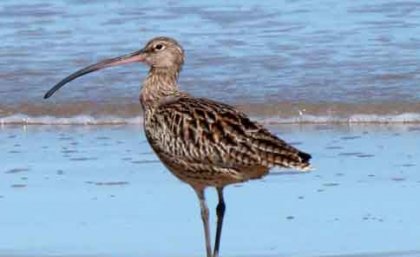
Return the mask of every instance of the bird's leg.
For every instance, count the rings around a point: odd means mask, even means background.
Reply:
[[[218,187],[217,190],[218,194],[219,202],[216,208],[217,218],[217,227],[216,234],[215,245],[214,250],[213,257],[218,257],[219,252],[220,242],[221,235],[223,222],[225,210],[225,204],[223,196],[223,187]]]
[[[204,192],[204,188],[200,188],[202,189],[195,189],[196,192],[199,199],[201,212],[201,217],[203,222],[205,237],[206,249],[207,257],[211,257],[211,241],[210,237],[209,220],[209,211],[206,202]]]

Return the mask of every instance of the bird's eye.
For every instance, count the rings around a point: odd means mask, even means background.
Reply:
[[[162,44],[157,44],[155,47],[156,50],[163,50],[164,49],[164,45]]]

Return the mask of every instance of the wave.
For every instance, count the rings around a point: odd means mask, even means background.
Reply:
[[[302,124],[306,123],[323,124],[339,123],[344,124],[369,123],[420,123],[420,102],[355,103],[339,103],[327,102],[323,103],[293,102],[254,102],[243,100],[232,104],[259,122],[269,124]],[[94,125],[117,124],[139,124],[143,121],[141,108],[136,101],[120,101],[109,102],[81,101],[72,102],[66,101],[59,103],[55,102],[47,103],[29,102],[25,104],[9,105],[0,104],[0,124],[22,124],[26,125],[33,124],[58,125]]]
[[[329,116],[303,115],[287,117],[253,117],[254,120],[264,124],[405,124],[420,123],[420,113],[402,113],[404,114],[390,115],[379,115],[357,114],[346,116]],[[0,124],[3,125],[110,125],[133,124],[141,124],[143,120],[142,116],[127,117],[111,116],[78,115],[69,117],[43,116],[31,116],[24,114],[16,114],[8,116],[0,117]]]
[[[14,125],[99,125],[138,124],[142,122],[142,116],[128,118],[124,117],[110,116],[96,117],[88,115],[80,115],[69,117],[42,116],[33,117],[23,114],[17,114],[0,118],[0,124],[5,125],[9,124]]]

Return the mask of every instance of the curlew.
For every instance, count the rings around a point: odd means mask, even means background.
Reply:
[[[309,161],[311,156],[293,147],[271,133],[260,124],[249,119],[245,114],[226,104],[204,98],[196,98],[180,90],[177,82],[184,60],[184,50],[178,42],[168,37],[158,37],[149,41],[142,49],[127,55],[104,60],[79,70],[65,78],[47,92],[43,98],[48,98],[67,83],[81,76],[103,68],[136,62],[143,62],[150,66],[149,73],[142,86],[139,98],[144,112],[144,131],[149,143],[161,161],[176,177],[190,185],[198,196],[204,230],[206,255],[210,257],[217,257],[219,253],[220,243],[225,207],[223,192],[224,187],[228,185],[262,177],[267,174],[270,168],[276,166],[305,171],[310,169]],[[206,187],[215,187],[218,194],[218,203],[216,209],[217,219],[215,241],[213,252],[211,244],[209,222],[209,213],[205,198],[205,191]]]

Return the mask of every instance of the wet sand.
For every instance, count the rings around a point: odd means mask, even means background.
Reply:
[[[190,188],[173,177],[161,164],[148,146],[140,126],[1,126],[0,131],[0,257],[37,256],[200,256],[204,254],[201,222],[196,197]],[[264,179],[230,187],[226,191],[227,211],[221,249],[223,256],[292,256],[300,257],[335,256],[409,257],[420,256],[420,208],[417,197],[420,193],[419,149],[420,124],[394,126],[377,126],[289,125],[273,126],[269,128],[288,141],[312,154],[315,170],[308,174],[298,174],[276,170]],[[213,223],[216,198],[214,190],[207,190]]]
[[[392,252],[370,253],[358,253],[354,254],[324,255],[311,256],[314,257],[416,257],[420,256],[420,251],[402,251],[400,252]],[[0,255],[0,257],[107,257],[113,255],[17,255],[13,255],[6,254],[8,255]],[[259,255],[239,255],[239,257],[275,257],[286,256],[284,255]],[[205,256],[203,255],[193,255],[196,256]],[[293,255],[296,256],[303,256],[301,255]],[[150,256],[155,256],[153,255],[147,255]],[[226,255],[221,255],[224,256]]]

